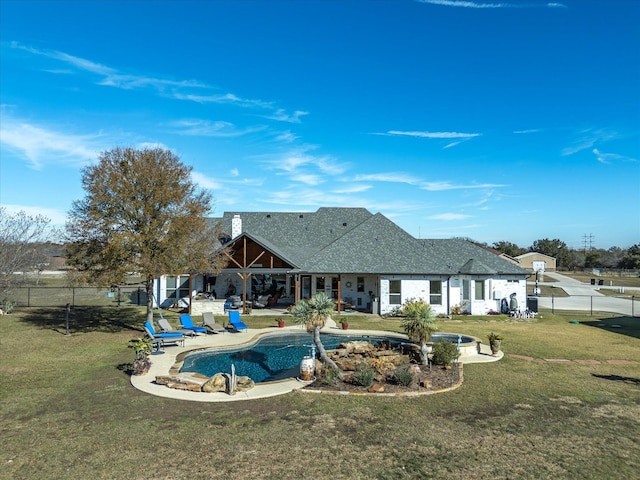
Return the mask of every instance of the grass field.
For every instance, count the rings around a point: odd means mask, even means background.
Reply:
[[[224,404],[196,403],[153,397],[131,388],[126,371],[134,353],[126,347],[129,339],[142,335],[143,309],[129,307],[87,307],[73,311],[70,336],[64,335],[64,313],[58,309],[30,309],[0,318],[2,359],[0,366],[0,478],[67,479],[209,479],[508,479],[627,479],[640,478],[640,366],[636,364],[559,364],[513,358],[508,354],[553,358],[640,361],[640,318],[591,318],[576,325],[567,318],[544,313],[536,321],[510,320],[504,316],[462,317],[440,322],[440,330],[485,337],[491,329],[504,335],[505,359],[493,364],[465,365],[463,386],[454,392],[424,397],[399,399],[293,393],[268,399]],[[352,328],[383,328],[399,331],[399,319],[371,319],[353,314],[348,318]],[[273,326],[277,317],[245,317],[250,327]],[[168,313],[170,321],[176,325],[176,313]]]

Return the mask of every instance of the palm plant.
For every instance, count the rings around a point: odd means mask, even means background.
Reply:
[[[437,326],[430,305],[421,300],[415,300],[413,299],[406,302],[401,309],[405,317],[402,321],[401,325],[408,337],[412,340],[421,343],[421,359],[424,365],[428,364],[427,351],[427,344],[431,339],[432,334],[437,331]]]
[[[329,318],[335,307],[335,302],[323,292],[317,294],[309,300],[303,300],[290,311],[296,323],[305,325],[307,330],[313,334],[314,343],[321,361],[331,368],[337,371],[340,379],[342,379],[342,374],[333,360],[329,358],[323,345],[320,336],[320,330],[325,326],[327,318]]]

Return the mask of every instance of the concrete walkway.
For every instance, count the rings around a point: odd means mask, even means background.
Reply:
[[[259,383],[253,388],[245,392],[239,392],[232,396],[225,393],[213,393],[195,392],[170,388],[155,383],[156,376],[169,375],[170,370],[176,362],[177,356],[186,352],[218,347],[241,346],[255,341],[259,335],[271,332],[281,333],[285,331],[292,331],[299,332],[305,329],[300,326],[291,326],[283,329],[275,327],[260,329],[250,329],[246,332],[202,335],[186,339],[184,347],[176,346],[166,347],[162,353],[151,355],[152,366],[146,375],[131,375],[131,384],[139,390],[157,396],[181,400],[205,402],[225,402],[265,398],[285,394],[304,387],[311,382],[305,382],[294,379],[272,382]],[[503,358],[503,352],[493,356],[488,345],[481,344],[481,353],[467,353],[460,359],[463,364],[495,362]],[[392,332],[361,330],[350,329],[345,331],[336,327],[334,321],[322,330],[328,333],[341,333],[353,335],[382,335],[386,333],[397,334]]]
[[[640,288],[630,287],[624,287],[625,291],[636,296],[635,301],[627,298],[620,298],[604,295],[598,290],[608,287],[586,284],[567,276],[554,272],[545,274],[545,281],[539,284],[560,288],[567,293],[568,297],[538,297],[538,307],[547,309],[562,310],[608,312],[627,316],[640,315]]]

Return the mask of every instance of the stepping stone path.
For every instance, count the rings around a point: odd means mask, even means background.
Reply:
[[[508,357],[522,360],[539,362],[542,363],[565,364],[600,365],[598,364],[617,365],[640,365],[640,362],[629,360],[607,360],[581,359],[577,360],[563,359],[557,359],[553,358],[543,359],[536,358],[529,356],[514,354],[506,354]]]

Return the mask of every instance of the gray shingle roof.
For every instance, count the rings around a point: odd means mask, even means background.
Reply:
[[[222,221],[222,231],[230,235],[233,216],[238,214],[242,221],[242,231],[280,257],[296,266],[296,271],[314,273],[406,274],[430,274],[445,275],[468,274],[492,275],[496,274],[513,275],[523,275],[529,272],[501,257],[468,241],[460,239],[447,239],[419,240],[409,234],[380,213],[374,215],[362,208],[321,208],[314,212],[225,212],[222,219],[209,219]]]

